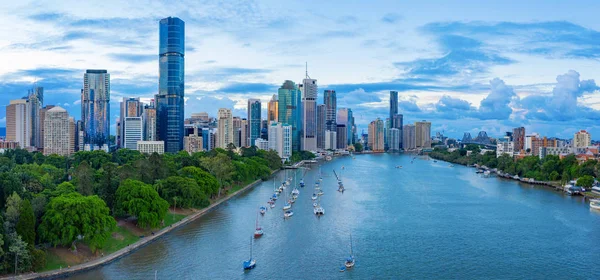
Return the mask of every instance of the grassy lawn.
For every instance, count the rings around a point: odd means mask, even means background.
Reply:
[[[69,265],[64,261],[52,251],[47,251],[46,260],[46,265],[42,271],[46,271],[58,269],[63,268],[65,268]]]
[[[181,220],[186,217],[186,215],[167,212],[167,213],[164,220],[165,226],[165,228]]]
[[[115,252],[125,247],[129,244],[132,244],[139,240],[140,238],[132,233],[126,229],[118,226],[116,230],[113,232],[113,236],[106,242],[104,247],[102,250],[105,255]],[[116,232],[117,238],[114,237]]]

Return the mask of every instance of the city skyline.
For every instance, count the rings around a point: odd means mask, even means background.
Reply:
[[[156,60],[158,42],[157,21],[167,16],[176,16],[187,22],[186,49],[186,118],[192,113],[206,111],[216,117],[216,108],[233,108],[233,116],[245,116],[247,98],[259,98],[265,105],[285,79],[301,83],[307,60],[311,67],[311,76],[319,81],[319,89],[333,89],[338,95],[338,107],[353,108],[359,133],[373,120],[387,115],[388,94],[391,89],[399,92],[399,113],[404,115],[405,123],[426,119],[432,121],[432,132],[445,131],[446,135],[458,138],[465,132],[487,131],[489,135],[497,137],[514,127],[525,126],[528,131],[567,138],[582,128],[600,136],[599,127],[595,124],[600,117],[596,83],[588,80],[599,77],[594,44],[600,26],[582,14],[589,13],[598,3],[588,2],[586,11],[577,11],[578,17],[566,16],[570,7],[560,7],[561,13],[553,12],[558,6],[537,1],[498,6],[490,3],[456,12],[458,8],[447,2],[442,3],[448,15],[430,12],[413,15],[407,10],[423,10],[436,4],[417,3],[374,5],[364,14],[356,15],[362,4],[352,4],[335,11],[332,4],[320,4],[328,16],[323,17],[301,10],[295,2],[284,8],[276,8],[269,4],[230,4],[218,7],[209,3],[200,9],[177,5],[152,4],[132,12],[126,6],[113,9],[91,3],[84,7],[75,7],[66,1],[24,10],[16,6],[6,10],[6,27],[15,30],[2,46],[6,64],[0,67],[1,104],[6,104],[25,95],[35,82],[44,89],[44,104],[56,104],[68,110],[71,116],[81,120],[78,97],[82,73],[87,69],[105,69],[111,74],[110,133],[115,134],[115,121],[119,114],[119,101],[124,97],[139,97],[146,102],[157,93],[158,79]],[[273,38],[284,33],[292,32],[303,38],[302,26],[315,28],[324,42],[310,45],[320,51],[309,54],[301,48],[279,46]],[[385,32],[372,34],[365,31],[377,27],[402,35],[403,40],[387,38]],[[305,20],[299,23],[288,17],[280,17],[276,9],[295,10],[294,16]],[[260,15],[241,31],[236,22],[246,20],[250,15]],[[5,126],[5,106],[0,108],[0,127]],[[92,17],[83,11],[91,8],[103,11]],[[15,17],[26,21],[30,25],[14,26]],[[329,42],[337,42],[335,51],[322,48]],[[535,31],[541,36],[525,37]],[[530,9],[543,3],[543,9]],[[240,5],[256,13],[241,10]],[[318,101],[324,92],[320,90]]]

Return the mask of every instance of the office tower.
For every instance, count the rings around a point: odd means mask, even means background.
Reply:
[[[271,122],[269,129],[269,134],[270,136],[268,141],[269,149],[276,151],[282,160],[283,161],[287,161],[291,157],[292,153],[292,128],[290,125],[284,124],[277,122]]]
[[[41,140],[42,147],[40,148],[43,148],[44,142],[44,136],[45,130],[44,126],[45,116],[48,110],[49,110],[55,107],[54,105],[46,105],[39,110],[39,119],[40,129],[39,136]]]
[[[398,114],[398,92],[396,91],[390,91],[390,95],[389,104],[390,108],[389,109],[389,117],[391,121],[394,117],[394,115]],[[393,126],[391,127],[396,128],[398,128],[399,127]]]
[[[400,143],[393,143],[391,144],[395,146],[397,144],[400,149],[404,146],[402,145],[403,139],[403,115],[401,114],[395,114],[392,116],[391,123],[391,128],[396,128],[398,129],[400,134],[397,140]]]
[[[82,120],[78,120],[76,123],[76,141],[75,150],[78,151],[83,151],[84,149],[84,137],[85,133],[84,128],[84,124]]]
[[[11,100],[6,109],[6,141],[13,141],[18,143],[20,148],[25,149],[30,148],[31,134],[30,136],[31,128],[31,114],[29,110],[30,108],[26,99],[19,99],[15,100]]]
[[[320,149],[325,149],[325,142],[326,120],[326,105],[322,104],[318,105],[317,106],[317,148]]]
[[[197,129],[199,128],[195,126],[192,127],[192,132],[188,134],[184,137],[184,150],[188,152],[190,155],[194,153],[199,152],[203,150],[203,139],[201,130]]]
[[[337,131],[331,131],[327,130],[326,132],[325,130],[325,150],[336,150],[337,148]]]
[[[278,122],[278,111],[279,113],[278,106],[278,100],[277,95],[274,94],[268,104],[268,113],[267,120],[269,123],[272,122]]]
[[[525,128],[523,127],[513,128],[513,141],[514,147],[513,149],[515,153],[519,153],[520,151],[524,150],[525,142]]]
[[[218,145],[216,145],[220,148],[226,149],[229,143],[233,144],[233,119],[232,114],[230,109],[220,108],[218,111],[218,138],[217,136]]]
[[[117,144],[117,148],[121,148],[122,146],[122,139],[123,135],[122,128],[122,121],[120,117],[116,119],[116,135],[115,139]]]
[[[391,123],[390,118],[386,118],[385,122],[384,123],[384,150],[386,150],[386,152],[389,148],[389,131],[391,127]]]
[[[349,108],[339,108],[337,114],[337,124],[342,124],[346,125],[347,137],[346,135],[347,143],[348,144],[352,144],[354,143],[354,139],[355,127],[353,114],[351,109]],[[338,134],[338,138],[339,140],[339,136]]]
[[[165,152],[164,141],[138,141],[137,144],[137,149],[140,153],[145,154],[154,154],[152,153],[162,154]]]
[[[232,121],[234,137],[234,142],[233,142],[236,147],[242,147],[241,144],[242,133],[241,129],[242,125],[242,119],[239,117],[233,117]]]
[[[69,117],[69,155],[74,154],[76,150],[77,140],[77,123],[73,117]]]
[[[348,109],[346,108],[340,108],[337,110],[336,123],[337,124],[341,124],[348,125]]]
[[[408,124],[403,126],[403,149],[406,150],[411,150],[416,148],[416,130],[415,125]]]
[[[261,134],[260,138],[267,140],[268,140],[268,136],[269,122],[266,120],[262,120],[261,123]]]
[[[336,92],[333,90],[325,90],[324,93],[324,103],[326,107],[326,119],[325,123],[326,125],[325,129],[328,130],[332,131],[336,131],[336,121],[337,105],[337,101]]]
[[[81,92],[81,117],[84,127],[84,144],[89,147],[89,150],[104,149],[106,152],[110,143],[110,74],[105,70],[86,70],[84,77],[84,87]]]
[[[248,123],[249,127],[248,128],[249,134],[248,136],[250,140],[249,143],[250,146],[255,146],[255,139],[260,138],[261,126],[261,111],[262,109],[260,100],[256,99],[248,99]]]
[[[208,128],[206,129],[202,129],[202,134],[203,142],[202,140],[203,146],[204,151],[209,151],[215,148],[216,140],[216,134],[217,134],[214,129],[210,129]]]
[[[389,141],[390,145],[389,147],[389,151],[398,152],[400,149],[400,130],[397,128],[391,128],[389,131]]]
[[[431,123],[424,120],[420,122],[415,122],[416,147],[419,148],[431,148]]]
[[[582,130],[575,133],[573,140],[573,148],[585,148],[591,146],[591,135],[586,130]]]
[[[241,120],[240,135],[240,147],[249,147],[248,127],[249,127],[248,120],[244,118]]]
[[[302,124],[301,92],[293,81],[286,80],[278,91],[278,97],[279,103],[278,107],[279,111],[278,115],[279,121],[283,124],[287,124],[292,126],[292,151],[300,151],[301,146]]]
[[[30,107],[31,130],[30,135],[30,145],[35,147],[39,149],[42,149],[44,145],[43,140],[41,137],[41,133],[43,124],[40,120],[40,116],[39,115],[43,105],[43,87],[37,87],[37,86],[28,92],[28,103]]]
[[[125,117],[124,122],[124,130],[123,139],[124,146],[122,147],[127,149],[136,150],[137,148],[137,142],[143,140],[143,121],[141,117]]]
[[[67,156],[71,154],[71,139],[72,139],[70,127],[69,116],[66,110],[57,106],[47,111],[44,122],[44,129],[46,133],[44,135],[44,147],[43,154],[46,155],[55,154],[63,156]]]
[[[174,17],[168,17],[159,21],[159,86],[158,93],[156,97],[156,113],[157,123],[156,128],[158,140],[164,141],[165,147],[165,152],[175,153],[183,149],[184,102],[184,64],[185,42],[185,24],[181,19]]]
[[[142,138],[146,141],[156,141],[157,138],[156,133],[156,126],[157,122],[156,115],[156,109],[153,104],[149,104],[151,105],[145,105],[144,108],[143,112],[142,117],[144,123],[143,132],[144,137]]]
[[[348,135],[347,130],[347,128],[346,124],[337,124],[336,137],[336,148],[339,149],[346,149],[348,144],[347,135]]]
[[[116,144],[120,147],[125,147],[124,137],[125,133],[125,126],[126,128],[125,121],[130,117],[141,117],[143,112],[143,104],[141,103],[139,98],[125,98],[125,96],[120,104],[120,115],[119,119],[120,123],[120,131],[119,135],[122,137],[116,137],[121,141]],[[131,144],[136,146],[136,143]],[[142,140],[144,139],[139,139]]]
[[[302,94],[302,109],[303,107],[302,116],[303,131],[302,140],[302,150],[313,151],[317,151],[317,114],[316,110],[317,102],[318,88],[316,79],[311,79],[306,69],[306,75],[300,87]]]
[[[384,123],[381,119],[377,118],[376,120],[371,122],[368,127],[368,144],[371,150],[375,152],[384,152]]]

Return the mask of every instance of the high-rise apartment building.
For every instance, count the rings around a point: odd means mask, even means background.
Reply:
[[[302,123],[302,115],[301,92],[293,81],[286,80],[278,91],[278,97],[279,103],[278,107],[279,111],[278,117],[280,123],[287,124],[292,126],[292,151],[300,151],[301,147]]]
[[[337,148],[337,131],[331,131],[327,130],[326,132],[325,130],[325,149],[328,150],[336,150]]]
[[[105,70],[86,70],[84,77],[84,86],[81,92],[81,117],[84,127],[84,143],[88,150],[104,149],[107,152],[110,145],[110,74]]]
[[[325,149],[325,143],[326,121],[326,105],[322,104],[318,104],[320,105],[317,105],[317,148],[320,149]]]
[[[336,148],[339,149],[344,150],[347,148],[348,144],[347,135],[348,135],[347,131],[347,127],[346,124],[337,124],[336,137]]]
[[[368,145],[370,149],[375,152],[384,152],[384,123],[381,119],[377,118],[376,120],[371,122],[368,127]]]
[[[299,86],[302,93],[302,106],[303,110],[302,115],[303,130],[302,141],[302,150],[313,151],[317,151],[317,102],[318,88],[316,79],[312,79],[308,76],[308,72],[306,72],[306,76],[301,85]]]
[[[591,146],[591,137],[590,133],[585,130],[582,130],[575,133],[573,140],[573,148],[585,148]]]
[[[402,144],[403,142],[403,147],[401,147],[405,150],[411,150],[416,149],[416,129],[415,125],[408,124],[403,126],[403,136],[402,134],[403,139]]]
[[[218,111],[218,134],[217,138],[218,144],[217,146],[220,148],[226,149],[229,143],[233,144],[234,142],[233,123],[233,119],[231,109],[221,108]]]
[[[137,141],[143,141],[143,122],[142,117],[125,117],[124,121],[124,125],[121,125],[124,127],[123,142],[123,148],[131,149],[132,150],[137,150]]]
[[[156,109],[153,104],[149,104],[151,105],[145,105],[142,117],[144,124],[143,130],[144,134],[144,140],[147,141],[156,141],[157,138],[156,133],[156,126],[157,122],[156,113]]]
[[[249,146],[255,146],[255,139],[260,138],[261,128],[261,114],[262,108],[260,99],[248,99],[248,117],[247,119],[249,127],[248,126],[249,138]]]
[[[57,154],[57,155],[66,156],[70,155],[73,151],[72,146],[74,146],[73,139],[74,141],[74,134],[71,130],[71,125],[69,120],[69,116],[66,110],[57,106],[47,111],[45,116],[44,125],[44,146],[43,151],[44,155]]]
[[[175,153],[183,149],[184,102],[184,64],[185,42],[185,22],[176,17],[168,17],[159,21],[159,88],[156,98],[157,138],[165,143],[165,152]]]
[[[124,139],[126,123],[124,122],[130,117],[141,117],[143,113],[143,104],[141,103],[139,98],[127,98],[125,96],[120,104],[120,115],[119,119],[120,123],[120,138],[118,143],[117,143],[119,147],[125,147],[125,137]],[[136,142],[129,147],[136,147]],[[142,138],[138,140],[143,140]]]
[[[25,149],[29,148],[31,145],[31,117],[30,108],[27,99],[18,99],[16,100],[11,100],[6,109],[6,141],[10,141],[17,142],[20,148]]]
[[[43,148],[44,142],[44,137],[45,129],[44,124],[45,118],[47,111],[55,107],[54,105],[46,105],[39,110],[39,115],[40,131],[39,135],[41,140],[42,146],[41,148]]]
[[[519,153],[520,151],[525,150],[525,128],[523,127],[513,128],[513,135],[512,133],[514,147],[513,150],[515,153]]]
[[[400,130],[397,128],[391,128],[389,131],[389,141],[390,145],[389,147],[389,151],[396,152],[400,151]]]
[[[333,90],[325,90],[324,93],[324,103],[326,107],[326,119],[325,123],[326,125],[325,129],[328,130],[332,131],[336,131],[337,126],[336,121],[337,105],[337,101],[336,92]]]
[[[30,108],[31,120],[30,145],[39,149],[42,149],[44,145],[42,137],[41,139],[41,134],[43,123],[40,122],[40,117],[39,115],[43,105],[43,87],[39,87],[35,86],[33,89],[28,92],[28,103]]]
[[[431,148],[431,123],[426,121],[423,121],[419,122],[415,122],[416,140],[416,147],[419,148]]]
[[[278,122],[278,111],[279,113],[278,106],[278,99],[277,95],[274,94],[268,104],[268,109],[267,120],[269,123],[274,122]]]
[[[270,136],[268,142],[269,149],[276,151],[282,160],[285,161],[291,157],[292,153],[292,128],[290,125],[274,122],[269,126],[269,134]]]
[[[403,143],[403,115],[401,114],[395,114],[392,116],[391,123],[391,128],[397,128],[399,131],[400,135],[397,141],[399,141],[399,143],[392,143],[393,146],[398,145],[399,149],[403,148],[402,141]]]

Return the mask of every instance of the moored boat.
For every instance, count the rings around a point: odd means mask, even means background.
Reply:
[[[591,200],[590,201],[590,207],[591,209],[600,210],[600,200],[598,199],[593,199]]]
[[[293,216],[294,212],[290,210],[284,212],[284,216],[285,218],[289,218],[289,217]]]
[[[260,213],[263,215],[264,215],[267,209],[266,207],[262,206],[259,208]]]
[[[255,268],[256,264],[256,261],[253,259],[252,254],[252,245],[253,245],[252,241],[253,241],[251,237],[250,248],[250,259],[246,261],[243,262],[243,266],[244,270],[249,270]]]

